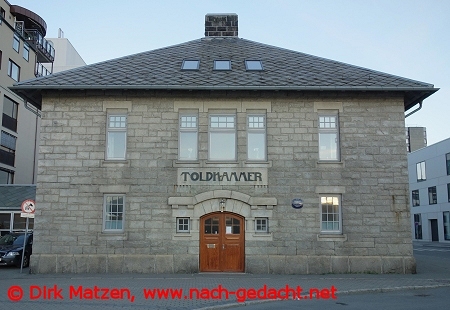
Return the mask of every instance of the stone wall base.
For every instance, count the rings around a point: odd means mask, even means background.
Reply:
[[[81,255],[61,254],[32,254],[30,262],[31,273],[147,273],[151,274],[164,273],[199,273],[198,255],[142,255],[92,254]],[[413,256],[322,256],[298,255],[294,256],[282,255],[252,255],[246,257],[246,272],[257,274],[289,274],[368,273],[379,274],[390,273],[405,274],[416,273],[416,263]]]

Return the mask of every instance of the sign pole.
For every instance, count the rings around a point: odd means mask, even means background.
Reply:
[[[28,230],[29,223],[29,219],[27,216],[26,221],[26,228],[24,238],[24,243],[22,253],[21,262],[21,266],[20,273],[22,273],[23,269],[23,264],[25,253],[26,245]]]

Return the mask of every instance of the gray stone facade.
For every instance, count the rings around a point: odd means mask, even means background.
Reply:
[[[49,92],[43,96],[40,152],[36,202],[35,241],[30,270],[37,273],[68,272],[76,273],[89,272],[190,273],[199,271],[199,243],[198,220],[203,215],[218,210],[218,199],[226,198],[225,211],[245,216],[245,271],[252,273],[315,274],[328,273],[410,273],[415,271],[409,224],[407,158],[405,147],[404,105],[403,96],[392,93],[330,92],[291,92],[161,91]],[[230,110],[237,115],[237,162],[220,163],[208,162],[208,112]],[[261,169],[267,172],[267,185],[205,184],[180,186],[177,182],[180,168],[217,169]],[[339,117],[340,162],[319,162],[318,115],[319,111],[336,111]],[[246,161],[246,114],[253,111],[265,113],[267,121],[267,161],[254,163]],[[185,109],[199,114],[198,161],[192,163],[178,162],[179,113]],[[127,159],[123,161],[105,161],[107,112],[127,113]],[[108,192],[126,195],[124,233],[112,234],[102,232],[103,198]],[[320,194],[340,194],[342,209],[342,234],[333,235],[320,234]],[[189,235],[176,234],[176,217],[185,215],[192,219],[192,228]],[[253,220],[260,215],[268,218],[269,232],[264,235],[255,234]],[[302,209],[293,209],[290,201],[299,197],[305,202]]]

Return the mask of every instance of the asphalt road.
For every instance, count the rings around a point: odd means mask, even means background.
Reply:
[[[443,288],[411,290],[403,290],[380,293],[353,294],[347,295],[337,296],[337,299],[322,300],[296,300],[259,303],[247,303],[245,307],[239,306],[227,309],[263,310],[276,309],[302,309],[321,310],[325,309],[354,310],[376,310],[385,309],[406,310],[441,309],[449,309],[450,305],[450,287],[443,287]]]

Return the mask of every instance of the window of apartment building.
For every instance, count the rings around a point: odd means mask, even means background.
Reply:
[[[419,190],[413,190],[412,193],[412,205],[413,207],[420,206],[420,203]]]
[[[14,166],[15,162],[15,158],[16,142],[17,138],[14,136],[4,131],[1,131],[0,157],[0,163],[11,166]]]
[[[126,159],[127,121],[127,115],[108,115],[108,121],[107,128],[108,126],[107,135],[107,153],[106,160],[124,160]]]
[[[17,131],[17,125],[18,107],[18,103],[15,102],[9,98],[5,96],[4,97],[3,107],[2,126],[4,127],[15,132]]]
[[[119,232],[124,230],[124,216],[125,196],[117,194],[113,194],[109,195],[104,195],[104,205],[103,228],[104,231],[115,231]]]
[[[428,188],[429,204],[437,204],[437,195],[436,186],[433,186]]]
[[[422,225],[421,214],[414,214],[414,223],[415,239],[422,239]]]
[[[28,45],[25,43],[24,42],[23,51],[23,58],[28,61],[29,61],[29,49],[30,49]]]
[[[221,115],[210,115],[209,122],[209,160],[220,160],[218,161],[232,160],[232,161],[236,160],[236,115],[229,115],[223,114]]]
[[[190,231],[190,218],[177,218],[177,233],[189,233]]]
[[[319,159],[322,161],[338,161],[340,156],[339,151],[339,137],[338,118],[338,114],[319,114]]]
[[[417,181],[425,181],[426,179],[426,170],[425,161],[423,161],[416,164],[417,177]]]
[[[448,183],[447,186],[448,200],[449,203],[450,201],[450,183]]]
[[[342,220],[341,215],[340,196],[331,195],[327,196],[321,196],[320,199],[321,223],[321,233],[342,233]]]
[[[255,221],[255,232],[266,233],[268,232],[268,218],[256,218]]]
[[[265,115],[249,115],[247,118],[247,156],[248,160],[266,160],[266,126]]]
[[[14,80],[18,82],[20,77],[20,67],[15,63],[11,60],[9,60],[8,65],[8,76],[10,77]]]
[[[0,184],[13,184],[14,182],[14,173],[13,171],[8,169],[0,168]]]
[[[179,120],[179,160],[198,160],[198,119],[197,115],[187,115],[180,115]]]
[[[443,213],[443,217],[444,235],[444,239],[446,240],[450,240],[450,212],[448,211],[444,212]]]
[[[446,156],[446,165],[447,175],[450,175],[450,153],[447,153]]]
[[[2,23],[2,17],[4,20],[5,16],[5,11],[4,9],[0,7],[0,26]]]
[[[13,49],[17,52],[19,52],[20,43],[20,39],[18,35],[16,34],[14,34],[13,39],[13,43],[12,45]]]

